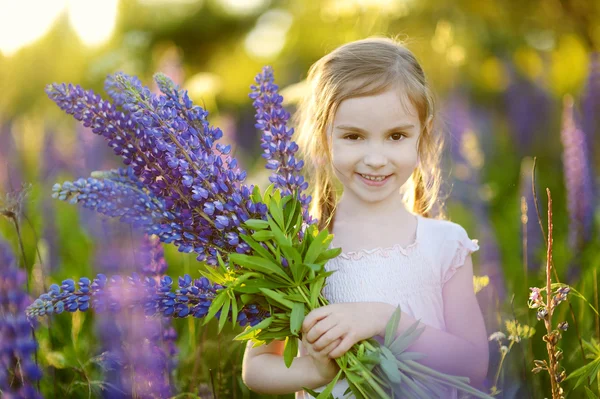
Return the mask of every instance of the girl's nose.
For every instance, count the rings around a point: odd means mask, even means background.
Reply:
[[[365,155],[363,160],[364,164],[370,167],[375,168],[381,167],[387,165],[388,161],[388,159],[382,152],[378,151],[373,151]]]

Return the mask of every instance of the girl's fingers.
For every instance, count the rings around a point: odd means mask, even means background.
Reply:
[[[310,329],[306,335],[307,337],[307,341],[312,344],[319,339],[322,335],[326,333],[332,328],[336,325],[336,321],[331,318],[332,317],[327,317],[317,323]]]
[[[340,357],[346,353],[352,346],[354,343],[351,338],[349,334],[343,338],[343,339],[339,345],[329,353],[329,356],[333,359]]]
[[[339,338],[343,338],[345,331],[338,325],[337,325],[330,329],[318,339],[313,343],[313,347],[318,351],[322,350],[322,349],[327,347],[330,343],[335,341]]]
[[[331,358],[332,357],[328,355],[342,342],[342,338],[339,338],[332,342],[322,350],[319,352],[322,356]]]

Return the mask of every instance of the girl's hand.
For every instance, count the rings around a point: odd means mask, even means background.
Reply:
[[[328,383],[335,377],[339,370],[339,367],[335,361],[328,355],[341,341],[341,339],[334,341],[324,348],[320,350],[316,350],[313,344],[309,343],[306,339],[306,334],[302,332],[302,343],[310,356],[316,369],[321,377]]]
[[[359,302],[355,303],[339,303],[318,308],[310,312],[305,318],[302,325],[303,337],[317,352],[329,348],[332,344],[341,340],[329,353],[329,357],[334,359],[342,356],[356,343],[362,340],[368,339],[383,332],[388,321],[385,309],[391,306],[385,303],[377,302]]]

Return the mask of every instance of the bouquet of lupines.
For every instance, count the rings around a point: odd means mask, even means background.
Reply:
[[[114,102],[104,101],[97,94],[72,85],[49,85],[48,95],[65,111],[106,139],[129,168],[95,173],[90,178],[54,185],[54,196],[120,219],[159,237],[162,242],[175,244],[181,252],[196,252],[202,277],[194,279],[188,275],[178,278],[178,288],[173,290],[173,280],[166,275],[160,279],[142,278],[137,273],[127,277],[98,275],[93,281],[82,277],[77,285],[71,280],[52,286],[50,292],[41,296],[27,311],[30,316],[90,309],[119,311],[119,296],[131,298],[128,305],[143,308],[147,316],[198,317],[207,322],[217,317],[219,332],[227,321],[241,326],[250,325],[235,339],[264,344],[276,340],[285,341],[284,360],[289,368],[298,350],[298,340],[303,319],[312,309],[329,304],[320,292],[331,272],[325,271],[325,264],[341,252],[340,248],[329,249],[333,236],[326,230],[319,231],[308,212],[311,197],[301,193],[309,186],[300,173],[304,164],[293,157],[299,146],[291,140],[293,130],[287,127],[289,115],[284,109],[270,67],[265,67],[252,88],[258,128],[262,130],[263,157],[267,159],[266,167],[274,171],[269,180],[273,183],[265,191],[244,185],[246,173],[238,169],[236,160],[229,155],[230,147],[217,143],[223,132],[209,125],[206,111],[192,104],[186,91],[179,89],[163,73],[154,76],[162,95],[154,95],[135,78],[119,73],[106,79],[106,89]],[[397,394],[409,398],[431,398],[450,385],[479,397],[490,397],[468,386],[467,379],[441,374],[416,362],[420,355],[405,351],[421,332],[416,325],[394,340],[400,314],[399,308],[387,326],[385,347],[373,339],[358,343],[337,361],[341,371],[324,391],[317,396],[328,399],[338,379],[347,378],[351,392],[358,398],[389,398]]]

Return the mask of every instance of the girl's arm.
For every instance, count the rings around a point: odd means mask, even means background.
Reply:
[[[448,374],[470,377],[470,385],[481,389],[488,370],[489,354],[487,336],[483,316],[473,290],[473,268],[471,259],[469,255],[463,266],[457,269],[456,274],[443,286],[444,314],[446,331],[422,324],[425,328],[419,338],[409,347],[410,351],[423,353],[428,356],[418,362]],[[398,336],[414,323],[416,319],[402,311],[397,333]],[[391,305],[383,303],[377,303],[385,309],[380,335],[385,335],[385,326],[396,308]]]
[[[318,388],[327,384],[331,381],[323,378],[315,366],[311,357],[307,356],[296,357],[292,363],[291,367],[287,368],[283,360],[284,341],[273,340],[270,344],[253,348],[250,340],[247,345],[244,356],[242,370],[242,378],[245,384],[253,391],[262,394],[288,394],[300,391],[305,387],[312,389]]]

